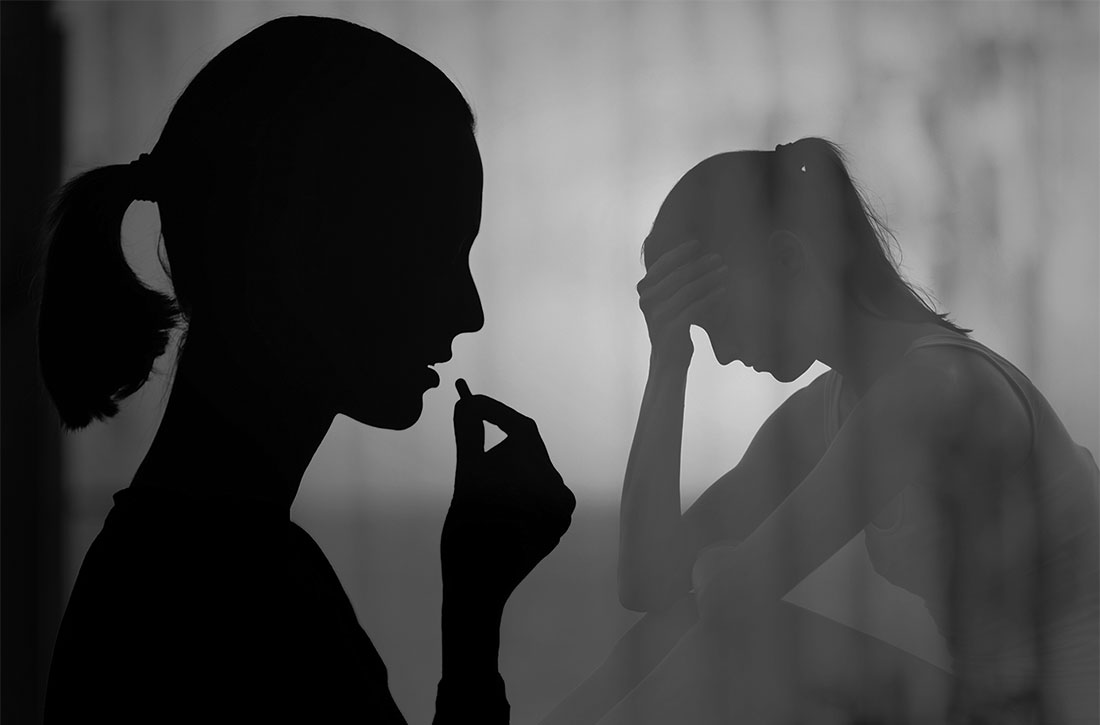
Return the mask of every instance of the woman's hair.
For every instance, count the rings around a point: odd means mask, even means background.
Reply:
[[[705,239],[707,232],[732,215],[751,218],[738,220],[738,228],[756,230],[755,238],[767,238],[772,231],[787,229],[826,247],[819,256],[836,268],[844,294],[856,305],[876,317],[914,322],[931,322],[966,336],[970,331],[951,322],[946,313],[938,313],[929,300],[901,276],[893,253],[898,241],[851,177],[842,148],[828,140],[812,137],[776,147],[775,151],[741,151],[715,155],[693,168],[669,194],[642,249],[647,266],[664,250],[685,234]]]
[[[201,70],[178,99],[152,152],[135,163],[94,168],[67,182],[56,195],[46,221],[45,277],[39,311],[39,360],[43,379],[66,428],[75,429],[116,414],[119,402],[142,386],[178,323],[218,317],[228,299],[236,305],[248,292],[229,288],[259,245],[294,243],[285,237],[308,232],[307,207],[287,198],[292,180],[316,178],[335,194],[353,187],[374,204],[359,212],[393,207],[404,187],[395,183],[407,155],[450,128],[474,130],[471,108],[451,81],[426,59],[375,31],[338,19],[297,16],[271,20],[229,45]],[[127,207],[138,198],[157,202],[174,299],[143,284],[130,268],[121,250],[120,229]]]

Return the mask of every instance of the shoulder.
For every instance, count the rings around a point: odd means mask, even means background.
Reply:
[[[996,455],[1001,462],[1009,462],[1026,455],[1030,445],[1031,423],[1024,403],[1002,371],[988,359],[966,348],[954,346],[928,346],[913,351],[879,381],[868,394],[866,402],[872,416],[889,430],[900,428],[921,438],[926,444],[956,453],[964,452],[981,456]]]

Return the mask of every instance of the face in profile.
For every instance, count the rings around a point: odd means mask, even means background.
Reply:
[[[790,259],[797,251],[772,249],[766,243],[751,251],[726,247],[719,251],[728,267],[726,291],[711,308],[702,314],[697,324],[706,332],[718,363],[726,365],[736,360],[759,372],[767,372],[781,382],[790,382],[801,376],[815,361],[816,333],[810,294],[797,262]],[[796,240],[785,240],[779,244],[793,244]]]
[[[690,238],[701,242],[701,254],[717,253],[727,268],[726,291],[693,322],[707,333],[717,361],[724,366],[735,360],[786,383],[797,379],[815,362],[820,333],[816,281],[803,239],[791,233],[777,233],[770,221],[759,218],[759,210],[767,206],[753,152],[735,152],[710,158],[688,173],[669,194],[655,222],[653,233],[646,246],[647,263],[655,261],[663,252]]]
[[[471,248],[481,225],[482,165],[471,130],[461,129],[449,134],[435,134],[435,141],[407,154],[398,169],[376,181],[347,184],[338,200],[326,199],[316,229],[325,241],[304,249],[295,275],[300,281],[296,304],[301,313],[303,346],[313,359],[307,364],[319,392],[329,398],[335,410],[369,426],[405,430],[421,416],[424,393],[440,383],[433,366],[450,360],[455,336],[482,328],[484,317],[469,263]]]

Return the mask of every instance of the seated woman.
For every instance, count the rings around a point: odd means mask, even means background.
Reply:
[[[1092,454],[1072,440],[1050,405],[1022,372],[930,307],[899,275],[884,250],[888,233],[857,192],[837,146],[810,137],[768,152],[744,151],[710,157],[688,172],[669,194],[643,247],[647,273],[637,287],[651,342],[649,374],[622,492],[618,590],[624,607],[649,614],[621,641],[607,662],[545,721],[549,723],[914,722],[1096,722],[1098,669],[1098,470]],[[784,382],[795,381],[817,360],[832,369],[789,397],[762,425],[737,466],[713,484],[686,513],[681,514],[679,475],[686,378],[692,354],[691,323],[706,330],[719,363],[740,362]],[[779,600],[861,531],[876,572],[923,599],[952,656],[951,675],[885,643]]]
[[[422,415],[422,395],[440,381],[430,366],[450,359],[453,338],[482,328],[483,314],[468,262],[481,217],[482,170],[470,108],[445,75],[418,55],[373,31],[332,18],[286,17],[267,23],[235,42],[206,65],[179,98],[153,151],[132,164],[93,169],[66,184],[53,211],[40,320],[40,368],[65,425],[72,430],[115,414],[119,401],[142,386],[180,316],[187,323],[171,395],[155,439],[129,487],[122,490],[82,565],[56,641],[46,702],[46,722],[405,722],[389,693],[385,668],[323,552],[288,516],[303,474],[337,413],[378,428],[406,429]],[[434,722],[507,723],[509,708],[497,666],[500,618],[509,595],[566,531],[576,501],[555,470],[532,419],[462,386],[454,412],[457,459],[454,494],[441,537],[443,661]],[[135,199],[157,202],[176,300],[145,287],[129,268],[119,244],[123,213]],[[483,421],[493,422],[509,437],[486,453]]]

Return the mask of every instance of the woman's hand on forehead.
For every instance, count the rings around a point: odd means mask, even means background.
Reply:
[[[661,255],[649,268],[645,276],[638,284],[639,306],[646,319],[654,358],[686,367],[693,353],[689,327],[698,320],[706,309],[721,297],[726,287],[728,270],[720,256],[714,253],[702,253],[703,249],[697,240],[686,240]]]

